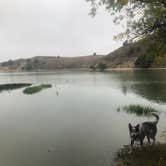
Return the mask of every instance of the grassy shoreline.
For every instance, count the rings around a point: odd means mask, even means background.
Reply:
[[[120,150],[117,154],[117,157],[116,157],[113,165],[116,166],[165,166],[166,164],[166,143],[160,144],[162,143],[158,143],[154,145],[146,145],[141,148],[137,148],[131,153],[129,153],[129,147],[125,147]]]
[[[47,70],[40,70],[42,69],[36,70],[26,71],[10,70],[2,70],[1,68],[0,73],[22,73],[37,72],[49,72],[64,71],[74,71],[72,72],[77,71],[90,71],[90,69],[88,68],[64,68],[66,69],[62,68],[64,69]],[[166,70],[166,68],[108,68],[104,70],[107,71],[128,71],[143,70],[148,70],[146,71],[155,70]]]
[[[107,68],[106,71],[110,71],[114,70],[117,71],[115,70],[120,71],[127,71],[134,70],[132,71],[137,70],[148,70],[146,71],[151,70],[166,70],[166,68]]]

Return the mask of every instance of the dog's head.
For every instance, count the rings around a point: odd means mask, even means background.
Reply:
[[[140,126],[138,123],[136,126],[132,126],[129,122],[128,126],[131,140],[132,138],[133,140],[138,138],[139,136],[140,130]]]

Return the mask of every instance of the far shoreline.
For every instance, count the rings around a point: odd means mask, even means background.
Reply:
[[[106,69],[106,71],[110,71],[114,70],[117,71],[115,70],[119,71],[123,71],[127,70],[125,71],[132,70],[166,70],[166,68],[110,68]]]
[[[0,73],[3,73],[1,74],[6,73],[37,73],[44,72],[46,73],[63,71],[68,72],[84,71],[95,72],[93,73],[97,72],[101,72],[99,71],[100,70],[92,71],[88,68],[65,68],[61,69],[47,70],[34,70],[28,71],[12,70],[0,70]],[[140,70],[151,71],[166,70],[166,68],[136,68],[132,67],[134,68],[108,68],[103,71],[102,72],[113,71],[136,71]]]

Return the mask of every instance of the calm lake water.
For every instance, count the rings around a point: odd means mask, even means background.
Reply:
[[[128,114],[122,111],[118,112],[117,108],[132,104],[139,104],[155,108],[160,111],[160,119],[158,127],[157,141],[164,141],[164,137],[161,137],[162,131],[166,129],[166,71],[113,71],[101,73],[85,72],[63,72],[41,73],[22,73],[0,74],[0,84],[11,83],[32,83],[36,84],[47,83],[51,83],[54,87],[33,95],[26,95],[22,93],[24,88],[10,91],[4,91],[0,93],[0,166],[110,166],[115,153],[122,147],[130,142],[129,138],[128,125],[129,122],[135,124],[139,122],[154,120],[154,118],[143,117],[139,117],[135,115]]]

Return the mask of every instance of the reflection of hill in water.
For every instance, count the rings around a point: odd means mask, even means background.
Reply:
[[[166,103],[166,83],[151,83],[147,84],[135,84],[131,86],[132,91],[139,95],[141,95],[141,96],[153,101],[157,102],[161,102]]]
[[[122,82],[122,86],[121,87],[124,94],[131,90],[133,92],[149,100],[151,100],[158,103],[159,102],[166,103],[166,71],[164,70],[149,71],[147,70],[142,70],[138,71],[118,72],[118,80],[119,78]]]

